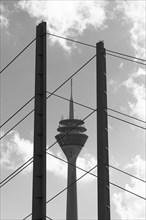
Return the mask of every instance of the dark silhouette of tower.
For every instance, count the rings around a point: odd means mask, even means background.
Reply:
[[[69,119],[62,120],[59,122],[59,126],[57,130],[59,134],[55,136],[55,137],[58,142],[68,161],[68,170],[67,187],[68,185],[67,192],[67,205],[66,220],[76,220],[78,219],[77,200],[77,196],[76,175],[76,161],[78,156],[88,137],[85,133],[86,129],[83,125],[84,125],[84,121],[78,119],[74,119],[74,108],[72,92],[72,78],[71,80],[71,96],[69,106]]]

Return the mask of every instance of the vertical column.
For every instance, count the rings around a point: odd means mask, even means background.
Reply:
[[[68,160],[68,161],[70,164],[68,164],[68,180],[67,187],[68,185],[67,194],[67,209],[66,220],[78,220],[78,216],[77,203],[77,193],[76,176],[76,158],[73,160]],[[70,165],[71,163],[73,165]]]
[[[96,64],[97,78],[97,144],[98,174],[98,220],[110,220],[110,199],[109,178],[109,168],[108,149],[108,136],[107,111],[106,113],[107,105],[107,99],[106,78],[106,63],[105,54],[104,43],[100,42],[96,44],[97,60]]]
[[[36,59],[35,82],[35,102],[34,125],[34,152],[33,173],[33,185],[32,208],[32,220],[45,220],[46,218],[46,22],[41,22],[36,28]]]

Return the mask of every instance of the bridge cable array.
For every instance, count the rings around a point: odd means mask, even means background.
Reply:
[[[6,184],[4,182],[6,179],[7,181],[8,182],[17,175],[28,166],[33,162],[33,157],[27,161],[20,167],[16,170],[4,180],[0,183],[0,184],[4,183],[1,187]],[[90,59],[79,69],[73,74],[56,89],[52,93],[48,92],[48,91],[46,92],[51,94],[47,97],[47,99],[51,97],[53,95],[57,96],[65,100],[70,101],[65,98],[54,94],[57,91],[67,82],[72,78],[82,69],[93,59],[97,56],[95,55]],[[27,105],[35,98],[33,97],[27,102],[17,111],[7,120],[3,123],[0,127],[2,127],[10,120],[16,115]],[[21,55],[36,39],[36,38],[28,44],[5,68],[2,69],[0,73],[1,73]],[[95,46],[71,39],[48,33],[47,34],[57,37],[67,40],[69,40],[75,43],[79,43],[84,45],[96,48]],[[141,120],[131,116],[125,114],[113,109],[109,108],[108,108],[104,110],[109,110],[128,117],[139,121],[145,123],[146,123],[145,121]],[[28,113],[25,117],[14,126],[0,138],[1,139],[5,136],[11,131],[26,118],[35,110],[33,109],[32,111]],[[145,62],[146,62],[146,60],[134,57],[124,54],[122,54],[118,52],[107,50],[105,51],[107,51],[124,56],[125,56],[138,60]],[[135,124],[111,115],[107,115],[110,117],[112,117],[114,118],[138,127],[143,128],[141,129],[146,129],[145,127],[139,126]],[[92,113],[91,113],[83,119],[83,121],[85,120],[93,114],[93,113],[97,110],[92,108],[76,102],[73,103],[78,104],[89,109],[93,111]],[[89,174],[94,175],[91,173],[90,172],[98,166],[97,165],[94,167],[89,171],[83,170],[83,169],[76,166],[77,169],[81,169],[82,171],[86,172],[85,174],[76,180],[77,181],[82,178],[87,174]],[[117,168],[110,165],[108,165],[112,168],[124,173],[128,175],[144,182],[146,182],[146,181],[127,173]],[[140,196],[121,187],[115,184],[110,182],[110,184],[118,187],[134,195],[146,200],[146,198]],[[47,203],[54,199],[56,197],[60,194],[67,189],[67,187],[54,197],[47,201]],[[134,62],[141,64],[146,65],[146,64],[140,62],[129,60],[131,59],[126,59],[126,60]],[[58,142],[56,142],[52,144],[47,150],[49,149],[57,143]],[[63,161],[62,159],[57,157],[55,158]],[[115,55],[107,53],[106,54],[113,56]],[[122,57],[116,56],[117,57],[123,59]],[[52,218],[45,216],[49,219],[51,219]],[[54,158],[54,154],[49,156],[53,156]],[[64,160],[64,162],[68,163],[68,162]],[[16,174],[13,176],[12,178],[12,174]],[[7,179],[10,177],[11,177],[9,180]],[[49,153],[47,152],[47,154],[51,154]],[[73,182],[71,185],[74,184]],[[30,162],[29,163],[29,164],[26,163]],[[15,172],[19,171],[18,172],[18,173]],[[31,214],[28,217],[27,215],[28,218]]]
[[[54,92],[50,94],[47,98],[51,97],[53,95],[58,96],[54,94],[59,88],[60,88],[68,81],[77,73],[88,63],[93,59],[96,55],[93,57],[78,70],[70,77],[63,83],[55,90],[54,91]],[[31,163],[33,162],[30,162],[27,166],[26,163],[27,163],[33,158],[31,158],[27,161],[20,167],[15,171],[12,173],[14,173],[21,168],[22,168],[22,166],[26,165],[25,168]],[[33,110],[19,122],[15,125],[15,128],[18,124],[19,123],[23,122],[21,121],[23,120],[31,113],[35,110]],[[95,109],[86,106],[82,104],[75,102],[73,103],[79,104],[83,106],[91,109],[93,110]],[[22,107],[22,108],[26,106],[33,98],[34,100],[34,97],[32,98],[23,106]],[[8,132],[3,136],[0,138],[2,139]],[[139,119],[133,117],[134,119],[139,120]],[[60,97],[64,99],[66,98]],[[20,171],[19,171],[20,173],[23,169]],[[7,178],[5,180],[9,178],[7,176]],[[18,111],[21,110],[20,108]],[[0,182],[2,183],[5,181]],[[16,115],[16,114],[17,113],[13,114]],[[13,126],[12,130],[14,128]],[[10,177],[12,174],[9,176]],[[110,110],[112,110],[111,108]],[[115,111],[114,109],[113,111]],[[128,116],[127,114],[126,116]],[[17,175],[16,173],[15,175]],[[9,131],[10,133],[10,130]]]

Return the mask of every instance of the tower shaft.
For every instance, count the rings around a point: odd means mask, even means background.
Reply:
[[[77,192],[76,175],[76,161],[79,154],[82,148],[81,146],[77,145],[69,145],[65,146],[62,146],[62,149],[64,153],[65,154],[68,161],[68,171],[67,188],[67,207],[66,216],[66,220],[78,220],[77,197]],[[73,137],[71,142],[73,143]],[[70,134],[71,136],[73,135],[71,134]],[[75,134],[74,137],[75,139]]]
[[[68,186],[67,191],[67,204],[66,219],[69,220],[77,220],[78,218],[77,201],[77,193],[76,176],[76,169],[75,164],[76,166],[76,159],[73,160],[68,162],[72,164],[73,165],[68,164],[68,175],[67,188]]]

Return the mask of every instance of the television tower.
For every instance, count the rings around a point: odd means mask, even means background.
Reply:
[[[83,125],[84,125],[84,121],[78,119],[74,119],[74,107],[72,91],[72,78],[71,80],[71,96],[69,106],[69,119],[64,119],[59,122],[59,126],[57,130],[59,134],[55,136],[55,137],[58,142],[68,161],[68,168],[67,187],[68,185],[67,192],[67,205],[66,220],[78,220],[77,199],[77,195],[76,174],[76,161],[78,156],[88,137],[85,133],[86,129]]]

